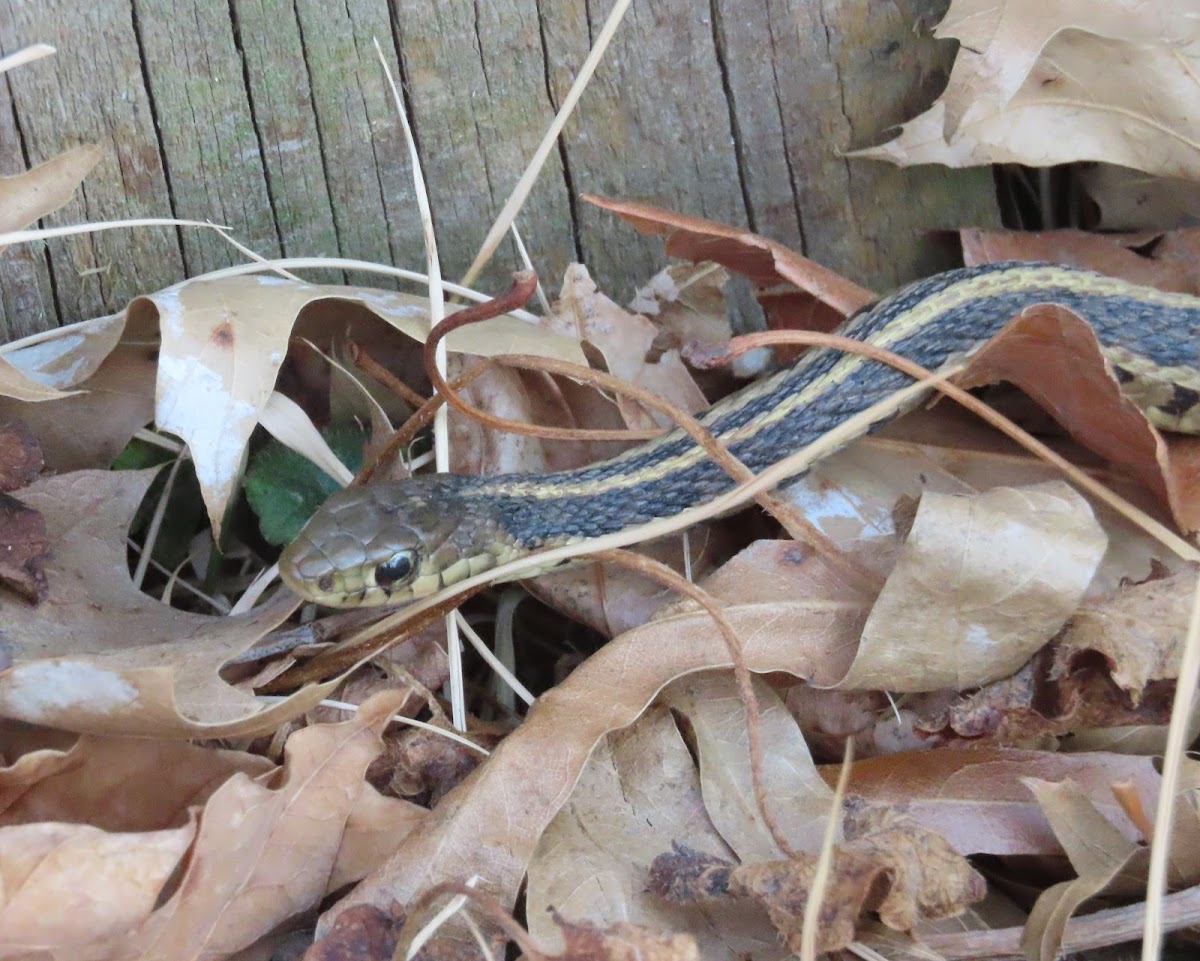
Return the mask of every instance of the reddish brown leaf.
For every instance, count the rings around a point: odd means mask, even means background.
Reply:
[[[960,232],[964,261],[968,266],[1012,259],[1044,261],[1078,266],[1163,290],[1200,294],[1200,230],[1193,229],[1168,232],[1145,232],[1134,234],[1100,234],[1070,229],[1039,232],[964,228]]]
[[[45,520],[40,513],[7,494],[0,493],[0,581],[21,594],[30,601],[37,602],[44,600],[48,592],[47,579],[43,566],[51,554],[47,534]]]
[[[43,468],[43,457],[36,439],[30,431],[20,423],[0,427],[0,491],[13,491],[30,483]]]
[[[1003,380],[1017,385],[1057,419],[1078,441],[1113,462],[1125,466],[1169,506],[1177,522],[1188,531],[1200,528],[1200,438],[1176,437],[1167,442],[1132,401],[1125,396],[1102,353],[1094,332],[1078,315],[1061,306],[1049,304],[1031,307],[1018,316],[974,356],[959,385],[972,387]]]
[[[646,204],[585,194],[589,202],[616,213],[641,232],[665,237],[667,255],[698,261],[715,261],[764,289],[759,298],[774,327],[801,326],[795,318],[803,314],[803,326],[827,331],[838,325],[845,317],[876,299],[874,294],[811,260],[793,252],[780,243],[747,231],[699,218],[671,212]]]

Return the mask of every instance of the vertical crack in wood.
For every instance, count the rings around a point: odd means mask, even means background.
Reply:
[[[345,258],[341,226],[338,219],[338,205],[331,200],[336,194],[334,185],[331,181],[330,170],[320,112],[317,108],[314,83],[306,39],[303,19],[297,3],[293,0],[292,8],[309,92],[309,105],[312,113],[314,129],[316,134],[318,154],[320,158],[323,181],[330,199],[330,214],[338,255]],[[339,272],[343,283],[349,283],[348,271],[343,270]]]
[[[735,101],[727,64],[726,44],[720,10],[717,0],[710,0],[710,25],[715,57],[721,80],[721,84],[727,107],[731,134],[734,144],[735,160],[742,197],[749,229],[758,232],[757,220],[747,177],[747,159],[744,146],[744,142],[738,119]]]
[[[782,158],[787,172],[789,189],[800,243],[800,252],[806,255],[810,252],[803,207],[800,197],[800,186],[792,158],[792,154],[788,138],[788,128],[778,71],[779,53],[776,48],[774,31],[768,2],[768,28],[766,32],[770,45],[770,53],[769,62],[771,66],[772,86],[772,96],[779,121],[780,136],[782,141]]]
[[[570,227],[575,260],[583,264],[584,258],[582,235],[577,196],[567,145],[564,137],[560,135],[556,141],[556,148],[559,155],[567,197],[567,203],[570,220]],[[543,58],[543,78],[547,101],[556,116],[560,105],[553,91],[551,76],[549,44],[541,0],[535,0],[535,9],[538,22],[539,39]]]
[[[286,257],[290,254],[279,220],[279,207],[273,187],[271,173],[266,161],[266,148],[258,116],[241,30],[241,26],[236,7],[236,0],[228,0],[228,6],[232,37],[237,57],[241,66],[244,92],[253,132],[258,149],[259,163],[262,170],[264,187],[267,193],[272,222],[281,254]]]

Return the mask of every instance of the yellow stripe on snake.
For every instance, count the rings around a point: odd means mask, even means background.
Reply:
[[[711,500],[734,483],[685,432],[674,431],[607,461],[559,473],[482,476],[439,474],[341,491],[322,506],[279,559],[282,579],[304,598],[337,607],[399,603],[416,598],[540,549],[577,542],[674,515]],[[840,333],[888,349],[934,371],[967,358],[1027,306],[1047,302],[1065,305],[1091,323],[1128,396],[1164,429],[1200,434],[1200,298],[1143,287],[1084,270],[1045,264],[1009,262],[951,271],[914,283],[849,319]],[[911,382],[906,375],[877,361],[830,349],[811,349],[794,364],[719,402],[700,419],[751,470],[759,472]]]

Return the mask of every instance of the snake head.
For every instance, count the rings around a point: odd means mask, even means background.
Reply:
[[[495,527],[476,515],[470,500],[456,496],[453,475],[431,477],[343,490],[330,497],[280,555],[279,570],[283,581],[302,598],[332,607],[355,607],[409,602],[510,559],[505,548],[495,540]]]

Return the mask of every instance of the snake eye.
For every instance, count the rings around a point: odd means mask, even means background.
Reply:
[[[412,550],[406,549],[395,552],[388,560],[376,566],[374,574],[376,586],[386,590],[404,583],[411,578],[417,567],[417,553]]]

